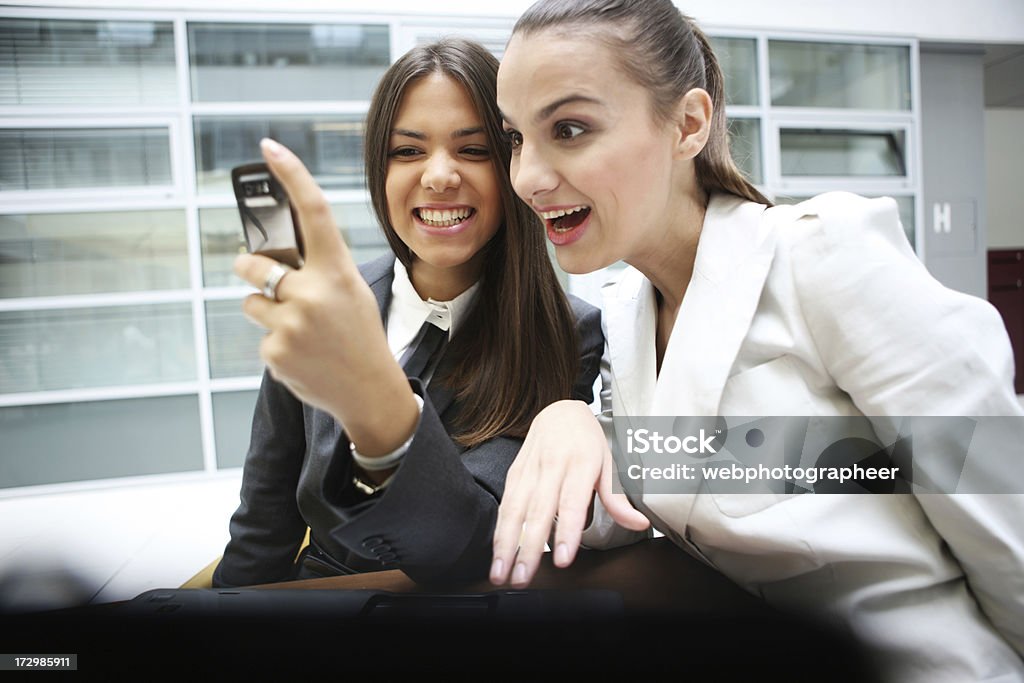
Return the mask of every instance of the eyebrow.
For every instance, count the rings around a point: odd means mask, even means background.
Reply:
[[[479,134],[485,133],[485,129],[481,126],[465,128],[454,130],[450,135],[451,139],[459,139]],[[391,131],[392,135],[396,135],[425,141],[428,137],[425,133],[418,131],[406,129],[396,128]]]
[[[483,126],[477,126],[473,127],[460,129],[453,132],[450,137],[453,139],[457,139],[485,133]]]
[[[534,121],[538,123],[542,122],[551,116],[561,107],[567,104],[580,102],[599,105],[603,104],[599,99],[581,94],[570,94],[559,99],[541,108],[534,117]],[[504,121],[513,125],[511,119],[503,112],[499,112]]]

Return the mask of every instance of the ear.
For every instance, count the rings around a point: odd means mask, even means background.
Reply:
[[[708,141],[713,113],[713,104],[710,96],[704,89],[695,88],[688,91],[680,100],[676,108],[674,120],[677,136],[674,156],[678,159],[693,159],[700,153]]]

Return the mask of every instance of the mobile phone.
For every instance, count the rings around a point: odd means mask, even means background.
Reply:
[[[264,255],[296,268],[301,268],[303,261],[304,249],[298,225],[298,219],[283,187],[270,171],[266,163],[253,163],[232,168],[232,183],[242,223],[245,240],[249,253]]]

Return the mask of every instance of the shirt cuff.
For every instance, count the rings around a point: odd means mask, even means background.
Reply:
[[[349,443],[351,454],[355,463],[365,471],[381,471],[397,466],[398,462],[405,456],[418,430],[419,418],[415,429],[406,441],[390,453],[377,457],[369,457],[359,454],[352,442]],[[417,403],[419,417],[422,417],[424,402],[422,397],[414,392],[414,397]],[[387,482],[376,488],[383,488]]]

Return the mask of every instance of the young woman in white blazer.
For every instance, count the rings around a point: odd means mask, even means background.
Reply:
[[[606,341],[604,416],[806,415],[811,416],[1021,416],[1012,387],[1012,355],[1001,319],[988,303],[944,288],[918,262],[900,227],[895,201],[832,192],[795,206],[774,206],[741,176],[729,157],[721,70],[704,34],[668,0],[540,0],[518,20],[499,71],[498,102],[513,149],[511,175],[516,192],[542,217],[562,268],[584,274],[623,260],[631,267],[604,288]],[[653,494],[626,496],[612,492],[615,468],[602,427],[582,402],[562,401],[540,412],[508,477],[494,540],[493,583],[528,586],[555,520],[554,564],[570,565],[580,544],[604,548],[646,528],[649,522],[681,546],[773,604],[813,610],[842,619],[891,663],[897,681],[1024,681],[1024,495],[867,495]],[[915,466],[927,471],[953,454],[955,444],[939,444],[926,454],[915,453]],[[1014,475],[981,464],[975,464],[992,480]]]

